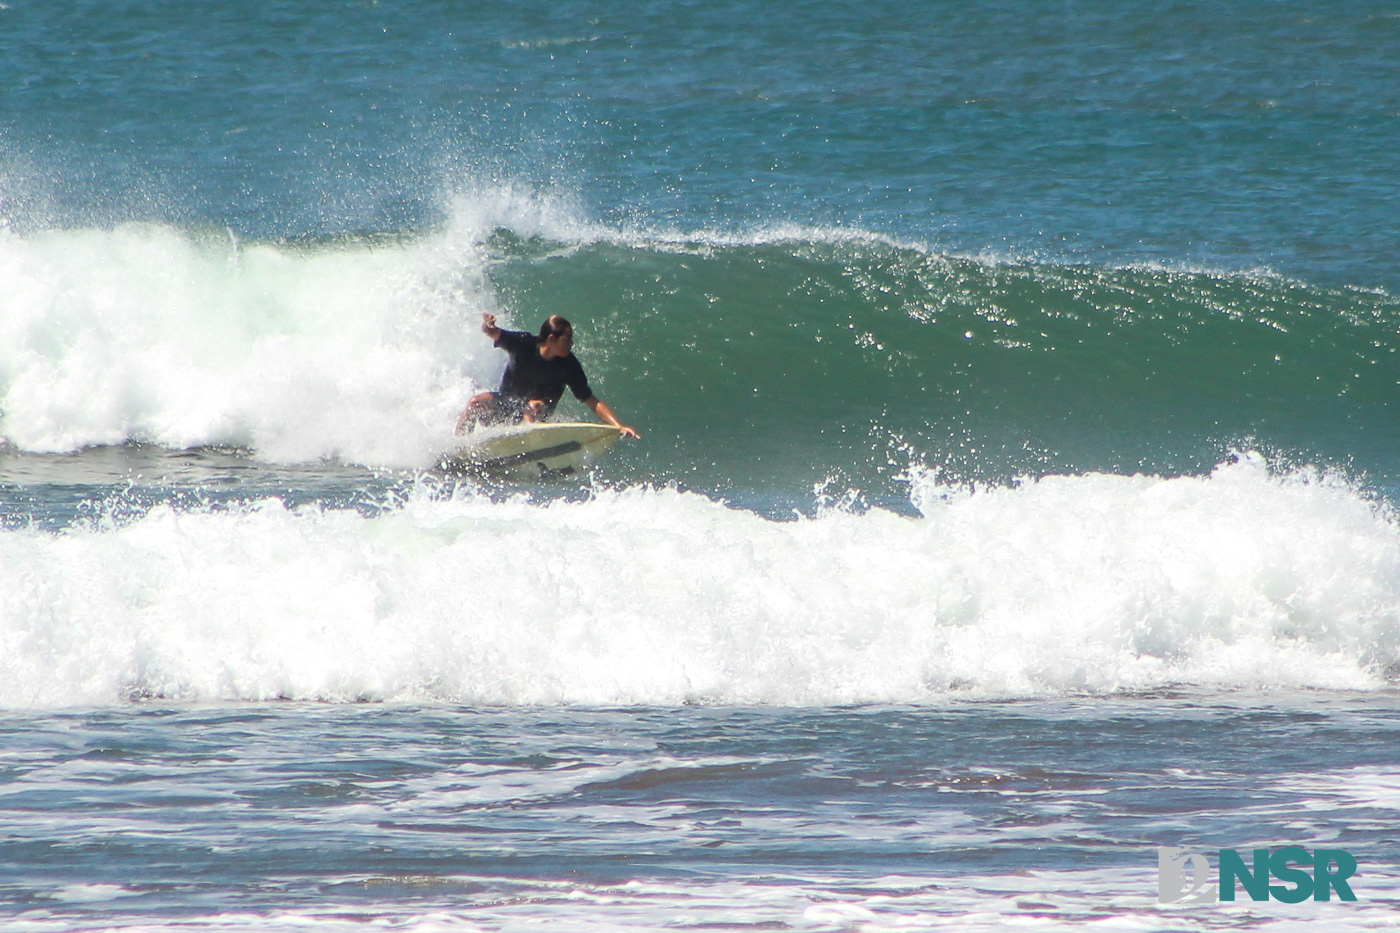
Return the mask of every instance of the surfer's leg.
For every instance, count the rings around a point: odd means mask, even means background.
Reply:
[[[545,416],[545,404],[542,400],[534,399],[527,402],[523,411],[520,419],[522,423],[532,423],[542,420]]]
[[[457,435],[465,433],[469,429],[490,421],[497,415],[499,406],[496,392],[486,392],[474,396],[468,403],[457,423],[456,430]]]

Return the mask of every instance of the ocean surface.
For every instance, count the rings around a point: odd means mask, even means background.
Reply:
[[[569,2],[6,0],[0,4],[0,931],[379,930],[1372,930],[1400,925],[1400,10],[1380,0],[1349,2]],[[484,312],[520,330],[562,313],[597,394],[639,432],[582,480],[512,486],[439,468],[465,400],[497,384],[505,359],[479,331]],[[1158,846],[1217,850],[1343,848],[1358,860],[1354,902],[1158,904]]]

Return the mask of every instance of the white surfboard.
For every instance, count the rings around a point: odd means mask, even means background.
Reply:
[[[477,428],[443,459],[442,467],[449,470],[482,473],[517,481],[577,475],[601,458],[621,435],[619,429],[610,425],[594,423],[537,423]]]

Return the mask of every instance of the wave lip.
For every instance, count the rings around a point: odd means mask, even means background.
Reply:
[[[106,704],[141,695],[196,700],[405,700],[479,704],[675,705],[680,704],[829,705],[1144,690],[1187,684],[1248,688],[1380,689],[1400,653],[1400,537],[1394,517],[1343,482],[1312,474],[1272,476],[1261,458],[1247,454],[1204,477],[1060,476],[973,492],[916,479],[917,519],[877,510],[777,523],[685,492],[634,488],[551,505],[421,497],[378,517],[322,508],[287,509],[275,500],[227,511],[159,508],[124,526],[0,533],[0,572],[9,583],[0,597],[0,704],[13,707]]]

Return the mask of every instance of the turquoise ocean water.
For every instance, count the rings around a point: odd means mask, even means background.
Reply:
[[[1396,679],[1400,677],[1400,64],[1400,15],[1390,3],[825,3],[6,2],[0,5],[0,916],[0,929],[1003,929],[1376,928],[1400,916]],[[562,312],[598,394],[639,431],[583,482],[510,488],[437,470],[465,399],[497,382],[504,359],[478,331],[483,312],[524,330]],[[1345,848],[1359,859],[1358,903],[1159,906],[1155,846],[1208,850],[1292,845]]]

